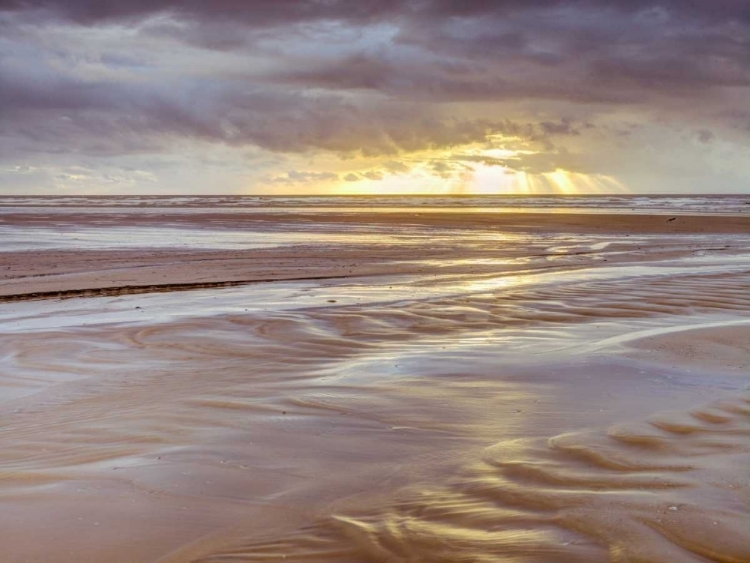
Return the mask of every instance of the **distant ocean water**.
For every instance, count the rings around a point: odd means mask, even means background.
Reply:
[[[106,196],[0,196],[0,213],[27,208],[91,209],[95,208],[142,209],[205,209],[271,211],[290,209],[300,210],[329,208],[334,210],[369,211],[380,208],[391,210],[412,210],[416,208],[426,211],[457,210],[506,212],[521,211],[652,212],[677,213],[750,213],[750,195],[648,195],[564,196],[557,195],[537,196],[503,195],[427,196],[364,195],[360,196]]]

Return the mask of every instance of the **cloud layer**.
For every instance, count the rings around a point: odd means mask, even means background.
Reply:
[[[0,190],[72,188],[61,179],[73,168],[89,170],[91,191],[105,174],[130,181],[101,188],[180,191],[168,170],[195,159],[190,154],[215,155],[226,187],[252,191],[290,177],[297,184],[367,179],[375,190],[379,181],[420,168],[438,178],[466,174],[467,166],[496,166],[533,175],[556,170],[621,177],[634,190],[696,189],[711,174],[717,184],[702,191],[735,191],[747,185],[750,135],[750,3],[743,0],[528,0],[300,1],[90,1],[0,0]],[[676,182],[677,162],[690,158],[693,180]],[[514,151],[512,157],[491,160],[491,150]],[[47,171],[29,181],[31,169]]]

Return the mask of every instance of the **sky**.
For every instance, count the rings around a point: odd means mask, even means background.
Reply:
[[[750,0],[167,0],[0,0],[0,195],[128,194],[643,193],[750,193]]]

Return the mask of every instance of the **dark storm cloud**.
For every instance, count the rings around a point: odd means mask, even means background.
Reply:
[[[260,87],[250,88],[242,84],[214,84],[210,87],[185,81],[176,88],[182,93],[176,97],[171,91],[175,86],[146,88],[141,84],[93,84],[43,72],[39,77],[19,77],[6,72],[10,79],[0,82],[0,114],[3,120],[2,130],[35,145],[37,151],[85,153],[102,155],[155,150],[178,136],[233,145],[249,144],[279,152],[300,152],[315,149],[376,155],[445,147],[482,141],[491,133],[509,129],[507,124],[483,119],[438,119],[428,111],[412,105],[368,103],[364,104],[332,94],[311,96],[304,93]]]
[[[214,49],[250,48],[254,41],[268,39],[268,31],[259,22],[282,26],[272,33],[290,43],[301,40],[326,45],[336,28],[295,27],[292,23],[301,21],[293,14],[307,14],[307,22],[333,19],[350,26],[383,21],[397,30],[387,44],[354,44],[335,55],[315,56],[293,56],[280,57],[276,68],[265,79],[294,88],[372,91],[400,99],[441,102],[518,100],[528,98],[589,103],[642,103],[661,95],[687,97],[720,88],[750,85],[750,20],[747,16],[750,3],[718,2],[705,11],[706,3],[676,2],[568,2],[536,1],[528,2],[406,2],[372,5],[368,3],[327,3],[318,10],[301,9],[311,3],[282,3],[271,12],[292,14],[286,21],[265,16],[248,22],[239,17],[231,23],[218,12],[186,24],[161,24],[147,28],[153,33],[165,33],[178,40]]]
[[[21,11],[33,9],[44,10],[53,15],[87,23],[109,20],[143,18],[156,14],[168,12],[184,18],[242,20],[257,26],[326,19],[344,20],[358,23],[380,19],[389,19],[402,16],[443,18],[448,17],[470,17],[502,15],[512,11],[535,9],[550,9],[562,7],[579,7],[617,10],[628,14],[654,7],[711,20],[750,21],[750,9],[746,0],[660,0],[528,0],[359,0],[355,2],[348,0],[213,0],[209,2],[202,0],[134,0],[115,2],[105,2],[94,0],[0,0],[0,10]]]

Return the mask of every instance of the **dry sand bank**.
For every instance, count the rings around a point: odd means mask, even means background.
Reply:
[[[750,215],[677,214],[558,213],[512,212],[506,213],[441,211],[432,213],[414,211],[392,212],[385,210],[368,212],[320,211],[312,209],[305,212],[282,211],[277,213],[261,212],[206,212],[202,210],[191,213],[170,213],[166,210],[162,213],[138,213],[118,211],[89,213],[78,210],[72,210],[63,214],[46,215],[42,213],[3,213],[0,217],[0,225],[15,226],[79,226],[88,224],[99,227],[108,226],[160,225],[187,226],[273,226],[278,224],[319,226],[324,225],[417,225],[433,227],[454,227],[478,229],[500,229],[507,232],[519,232],[536,231],[590,233],[606,232],[623,233],[750,233]]]

